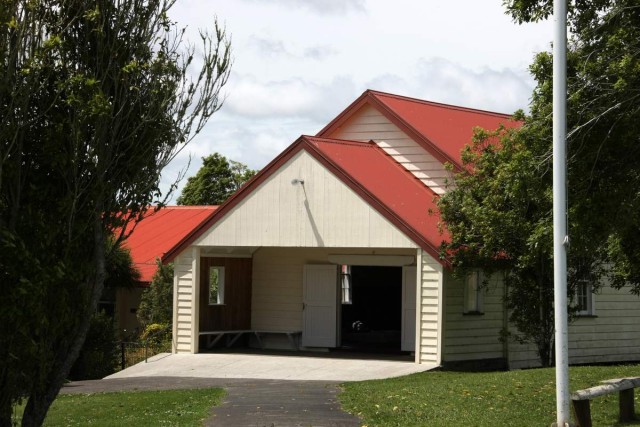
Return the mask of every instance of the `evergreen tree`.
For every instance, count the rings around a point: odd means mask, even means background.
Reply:
[[[230,64],[230,47],[224,31],[216,25],[212,35],[202,33],[203,56],[196,74],[192,74],[193,49],[183,49],[182,32],[167,17],[173,0],[18,0],[0,2],[0,283],[3,295],[0,313],[0,426],[11,425],[12,407],[22,399],[27,399],[22,422],[26,426],[41,425],[82,347],[105,282],[109,238],[115,234],[114,248],[125,237],[116,230],[127,230],[126,223],[138,221],[151,204],[165,202],[159,189],[160,173],[182,147],[196,135],[220,105],[219,92],[228,79]]]
[[[218,153],[215,153],[206,157],[202,158],[203,164],[195,176],[189,178],[176,202],[180,205],[220,205],[246,182],[255,175],[257,171],[249,169],[246,165],[226,158]]]

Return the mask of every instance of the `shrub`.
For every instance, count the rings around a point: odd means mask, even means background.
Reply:
[[[112,318],[103,312],[97,312],[92,319],[90,327],[83,347],[78,358],[72,368],[69,377],[73,380],[77,380],[100,379],[115,372],[117,368],[119,359],[118,347],[118,343]]]
[[[173,264],[163,265],[158,259],[157,264],[157,270],[153,277],[152,281],[149,288],[145,289],[142,295],[140,304],[137,313],[138,319],[145,329],[152,324],[172,325],[173,295]]]

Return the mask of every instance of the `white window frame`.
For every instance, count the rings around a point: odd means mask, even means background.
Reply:
[[[353,288],[351,270],[351,266],[342,264],[341,267],[341,303],[346,305],[353,304]]]
[[[482,277],[480,271],[473,271],[467,275],[467,276],[464,280],[463,307],[463,314],[484,314],[483,299],[483,290],[481,285]]]
[[[592,284],[589,281],[586,280],[578,282],[576,293],[575,300],[576,298],[577,316],[591,316],[595,315],[595,301]]]
[[[210,266],[208,273],[207,287],[208,297],[208,305],[224,305],[225,275],[225,267],[221,266]],[[215,301],[212,301],[211,288],[211,273],[212,269],[218,270],[218,291],[216,296]]]

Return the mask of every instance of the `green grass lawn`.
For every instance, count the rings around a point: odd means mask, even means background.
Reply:
[[[224,389],[195,389],[188,390],[146,391],[85,394],[74,394],[60,395],[53,404],[44,423],[45,426],[142,426],[201,426],[203,420],[209,416],[211,408],[219,403],[224,394]]]
[[[428,372],[392,379],[343,384],[344,392],[339,395],[344,410],[361,417],[363,425],[370,426],[548,426],[555,421],[555,371],[551,369],[533,369],[521,371],[474,373],[443,371]],[[571,367],[570,372],[570,387],[572,391],[597,385],[602,380],[630,376],[640,376],[640,365],[615,366]],[[618,408],[617,394],[592,399],[591,412],[594,426],[617,426]],[[636,413],[640,413],[640,389],[635,395]],[[640,426],[640,421],[625,425]]]

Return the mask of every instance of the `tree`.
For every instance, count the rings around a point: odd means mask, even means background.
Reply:
[[[176,202],[180,205],[220,205],[247,181],[255,175],[257,171],[249,169],[246,165],[226,158],[218,153],[213,154],[202,158],[203,164],[195,176],[189,178]]]
[[[12,406],[26,397],[23,426],[41,425],[83,344],[106,279],[107,239],[115,234],[114,249],[124,237],[125,224],[138,221],[153,202],[162,204],[166,198],[159,190],[160,172],[197,133],[220,106],[219,92],[228,79],[230,64],[230,46],[224,31],[216,25],[213,35],[202,33],[203,53],[198,72],[192,74],[193,48],[183,48],[182,32],[167,17],[173,0],[22,0],[0,2],[0,169],[0,280],[3,296],[0,315],[0,426],[11,425]]]
[[[639,155],[640,96],[640,8],[632,1],[594,0],[573,4],[570,8],[570,23],[573,35],[568,50],[568,118],[569,232],[571,244],[568,254],[568,288],[570,300],[580,282],[588,281],[596,292],[606,275],[617,288],[630,284],[632,292],[640,293],[640,169],[635,159]],[[530,115],[516,114],[523,124],[519,131],[477,132],[473,144],[463,154],[464,170],[454,177],[452,188],[439,202],[442,217],[451,236],[450,242],[443,247],[443,256],[448,257],[460,276],[476,267],[491,273],[504,272],[511,321],[518,329],[517,339],[536,342],[541,362],[547,365],[551,360],[551,341],[553,337],[553,300],[551,152],[552,148],[552,57],[547,51],[537,55],[530,69],[537,83],[532,98]],[[508,11],[519,22],[545,19],[551,12],[552,1],[510,0],[505,2]]]
[[[632,292],[640,294],[640,165],[634,160],[640,157],[638,138],[640,129],[640,8],[635,0],[591,0],[570,3],[568,21],[572,34],[568,48],[568,170],[570,221],[584,233],[589,233],[589,244],[611,268],[608,272],[614,286],[631,285]],[[532,68],[537,84],[532,105],[532,116],[540,127],[551,126],[552,85],[551,54],[544,53],[537,56]],[[552,12],[552,0],[509,0],[504,2],[508,12],[518,22],[529,22],[547,18]],[[572,251],[576,249],[576,243],[572,242]]]
[[[157,260],[157,269],[148,288],[143,291],[140,304],[137,313],[138,319],[145,329],[150,324],[155,324],[171,325],[173,316],[173,264],[164,265],[160,260]]]
[[[552,362],[552,343],[554,335],[553,308],[553,248],[551,172],[544,135],[547,130],[528,123],[529,119],[518,113],[517,117],[525,122],[522,129],[488,131],[476,129],[472,145],[465,148],[462,154],[463,170],[455,175],[452,188],[438,200],[440,213],[451,238],[442,248],[443,256],[450,261],[457,275],[463,277],[473,270],[482,270],[487,278],[495,273],[503,275],[506,288],[505,302],[509,311],[509,320],[518,330],[510,336],[521,342],[532,342],[536,345],[540,362],[545,367]],[[571,271],[569,289],[573,295],[579,282],[584,279],[597,280],[602,272],[592,254],[571,251],[570,265],[582,267]],[[574,314],[575,306],[569,311]]]

